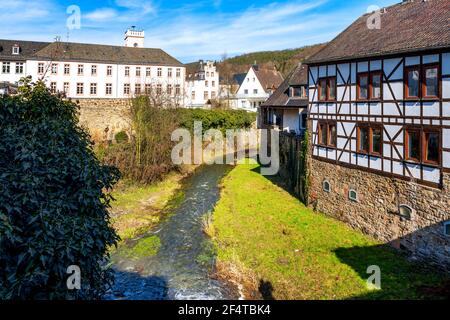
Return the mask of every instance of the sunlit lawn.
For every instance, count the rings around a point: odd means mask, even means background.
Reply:
[[[112,202],[113,224],[122,240],[133,238],[149,230],[160,222],[161,217],[180,202],[183,198],[182,183],[183,176],[178,173],[172,173],[162,182],[148,186],[123,183],[113,194],[115,201]]]
[[[218,247],[218,260],[224,262],[233,262],[243,265],[260,280],[272,285],[274,299],[346,299],[351,298],[374,299],[416,299],[425,298],[423,287],[432,287],[441,285],[448,279],[436,272],[420,270],[418,266],[407,261],[404,256],[338,221],[312,211],[287,192],[275,185],[268,179],[260,175],[256,165],[242,165],[236,167],[223,181],[222,197],[216,207],[214,214],[214,224],[216,231],[215,243]],[[372,265],[378,265],[381,270],[381,290],[369,289],[365,280],[370,276],[366,269]]]

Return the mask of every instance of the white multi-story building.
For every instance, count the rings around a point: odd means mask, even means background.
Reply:
[[[161,49],[144,48],[144,32],[132,29],[125,32],[125,46],[116,46],[89,44],[56,42],[48,43],[8,40],[0,40],[0,61],[1,65],[0,82],[17,83],[23,76],[29,76],[35,81],[40,79],[44,81],[53,92],[64,92],[68,98],[126,98],[145,93],[172,96],[182,105],[184,96],[185,70],[184,65]]]
[[[255,65],[250,68],[242,82],[236,94],[237,108],[253,112],[257,112],[262,103],[266,101],[271,95],[280,85],[283,81],[283,77],[280,72],[273,70],[261,69]]]
[[[209,61],[205,62],[201,60],[197,63],[193,64],[192,72],[189,72],[186,78],[186,106],[190,108],[202,108],[211,104],[211,100],[214,100],[218,98],[219,88],[219,74],[213,61]]]

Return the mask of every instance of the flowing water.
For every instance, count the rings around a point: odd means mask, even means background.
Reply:
[[[181,299],[212,299],[216,300],[237,298],[220,282],[209,277],[214,258],[208,245],[208,240],[202,230],[202,217],[212,211],[219,198],[219,182],[229,169],[226,165],[202,166],[185,182],[185,200],[155,230],[151,230],[145,237],[126,244],[131,246],[150,237],[158,236],[160,240],[160,247],[156,255],[144,258],[131,259],[126,255],[121,255],[120,250],[113,255],[114,267],[116,278],[115,286],[106,299],[148,300]]]

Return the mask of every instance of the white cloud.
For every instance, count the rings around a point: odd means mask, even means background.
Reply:
[[[117,11],[111,8],[103,8],[90,12],[82,17],[92,21],[101,21],[110,20],[118,16]]]
[[[22,21],[34,19],[40,19],[45,18],[49,16],[52,4],[47,1],[35,1],[13,0],[1,0],[0,20],[15,21]]]
[[[219,56],[225,52],[236,53],[291,48],[324,41],[320,31],[331,26],[339,21],[339,17],[327,18],[315,15],[312,10],[326,3],[326,0],[311,2],[292,2],[284,4],[274,3],[261,7],[252,7],[238,15],[222,15],[218,13],[209,16],[185,15],[178,17],[174,20],[168,21],[162,26],[151,27],[146,29],[146,43],[154,47],[161,47],[178,57],[184,57],[188,52],[190,56]]]
[[[145,0],[116,0],[115,2],[117,6],[133,10],[137,10],[142,14],[147,15],[145,14],[155,13],[156,9],[151,1]]]

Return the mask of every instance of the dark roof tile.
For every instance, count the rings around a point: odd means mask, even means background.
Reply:
[[[368,29],[367,22],[372,14],[366,14],[358,19],[320,51],[305,62],[311,64],[340,61],[392,54],[450,47],[450,0],[431,0],[425,1],[417,0],[415,1],[406,1],[386,8],[381,11],[381,29]]]
[[[45,42],[26,41],[16,40],[8,40],[0,39],[0,60],[25,60],[33,56],[37,52],[50,44],[51,43]],[[19,45],[20,49],[19,55],[12,55],[12,49],[15,45]]]
[[[270,96],[268,100],[263,103],[262,106],[269,107],[307,107],[308,103],[308,99],[292,98],[289,97],[289,88],[292,86],[299,86],[308,84],[308,69],[307,65],[299,64],[287,77],[274,93]]]
[[[132,64],[153,65],[176,66],[182,67],[184,65],[176,59],[160,49],[146,48],[140,48],[117,46],[90,44],[72,43],[58,42],[54,42],[42,48],[30,57],[31,59],[40,60],[72,61],[79,62],[111,63],[118,64]]]

